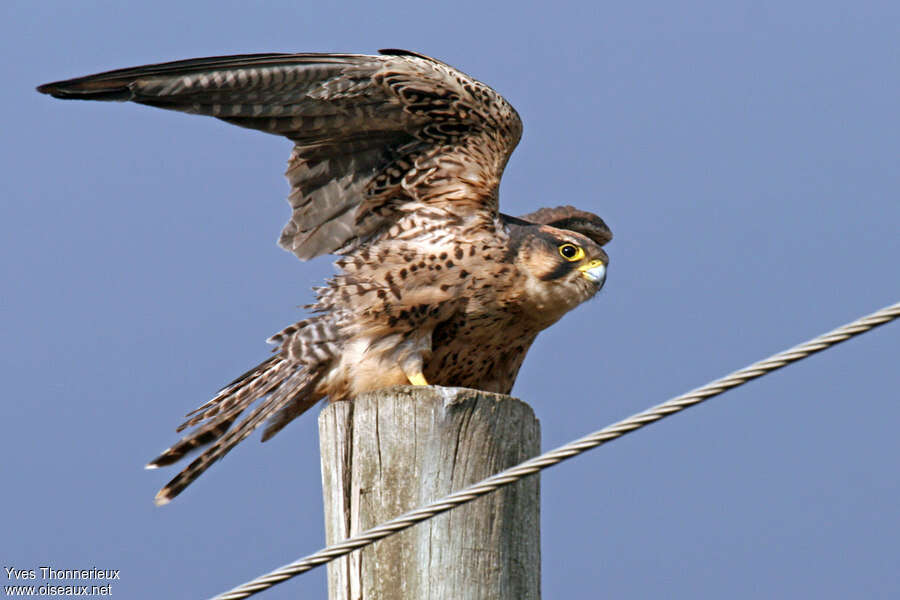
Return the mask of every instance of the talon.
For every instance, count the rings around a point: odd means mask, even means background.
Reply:
[[[411,384],[417,386],[425,386],[429,385],[423,374],[421,372],[407,377]]]

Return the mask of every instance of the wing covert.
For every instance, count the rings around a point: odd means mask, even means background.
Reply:
[[[613,238],[613,234],[603,219],[592,213],[566,205],[552,208],[543,208],[528,214],[519,216],[518,219],[562,229],[573,231],[586,236],[602,247]]]

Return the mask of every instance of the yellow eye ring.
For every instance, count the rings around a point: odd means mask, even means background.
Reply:
[[[571,243],[564,243],[558,247],[560,255],[569,262],[574,262],[583,259],[585,255],[584,249]]]

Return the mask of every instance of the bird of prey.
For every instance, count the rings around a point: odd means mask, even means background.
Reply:
[[[148,465],[148,469],[173,464],[194,449],[206,449],[157,494],[155,503],[164,505],[265,421],[264,441],[317,402],[348,400],[363,392],[398,384],[460,386],[501,393],[510,392],[526,353],[538,333],[599,291],[605,280],[608,258],[602,247],[613,235],[600,217],[568,206],[545,208],[517,218],[498,212],[498,187],[503,170],[522,133],[521,120],[511,105],[493,89],[444,63],[410,51],[382,50],[379,55],[325,54],[260,54],[193,59],[124,69],[42,85],[37,91],[64,99],[126,101],[217,118],[236,125],[286,137],[295,142],[287,171],[292,212],[278,243],[302,260],[329,253],[339,255],[336,274],[317,290],[310,316],[272,336],[274,355],[224,387],[214,398],[187,415],[178,432],[194,428]]]

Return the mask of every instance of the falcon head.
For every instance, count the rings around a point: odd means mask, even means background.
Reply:
[[[541,210],[518,218],[506,217],[510,233],[510,258],[524,276],[521,301],[531,317],[540,322],[543,327],[549,326],[578,305],[594,296],[604,285],[609,258],[602,246],[612,239],[612,233],[600,217],[567,206]]]

